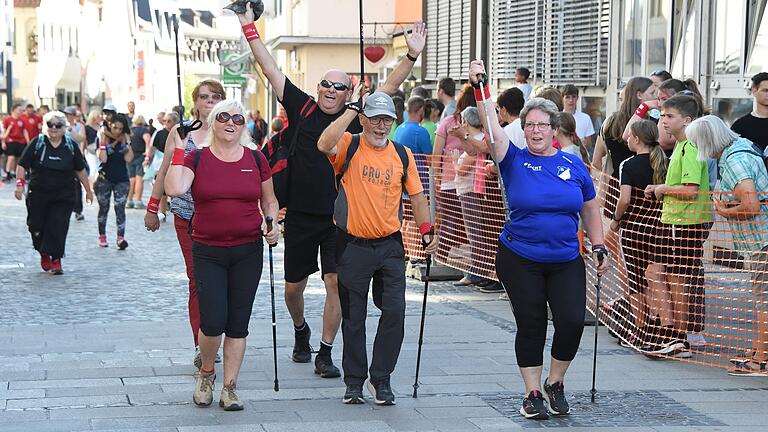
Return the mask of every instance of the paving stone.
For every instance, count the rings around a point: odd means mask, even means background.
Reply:
[[[45,397],[70,397],[89,396],[112,395],[137,394],[150,393],[158,393],[162,392],[161,386],[157,384],[146,384],[142,385],[128,385],[96,387],[50,388],[44,389]]]
[[[217,424],[217,418],[212,414],[192,417],[186,416],[147,417],[147,418],[136,417],[128,418],[100,418],[91,420],[92,429],[101,431],[106,430],[124,430],[174,428],[182,426],[211,426]]]
[[[10,389],[59,388],[93,387],[109,386],[116,385],[121,385],[124,383],[118,378],[103,378],[99,379],[76,379],[48,380],[26,381],[16,381],[10,383]]]
[[[8,400],[7,409],[11,410],[15,409],[20,410],[26,409],[49,408],[71,408],[90,407],[113,406],[125,406],[129,405],[128,399],[123,395],[107,395],[103,396],[62,397],[28,399],[22,399]]]
[[[29,432],[33,431],[38,432],[70,432],[74,430],[89,430],[90,428],[88,422],[84,420],[69,420],[65,421],[38,421],[26,422],[0,423],[0,432]]]
[[[361,431],[374,432],[392,432],[394,431],[390,426],[383,422],[377,421],[352,421],[348,422],[315,422],[264,424],[262,426],[266,432],[305,432],[308,430],[312,430],[328,432],[357,432]],[[196,431],[180,430],[179,432],[198,432]],[[220,432],[226,432],[224,429]]]
[[[131,368],[126,367],[122,368],[104,367],[105,368],[83,369],[57,370],[49,370],[47,373],[47,379],[51,380],[60,379],[102,378],[108,378],[115,377],[119,378],[134,377],[143,377],[154,374],[153,369],[148,367],[142,368],[141,367]]]

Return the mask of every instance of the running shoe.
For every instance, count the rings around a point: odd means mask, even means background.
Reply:
[[[728,371],[728,375],[735,376],[751,376],[764,377],[768,376],[768,361],[763,361],[759,362],[752,360],[748,360],[744,362],[737,365],[732,369]]]
[[[117,246],[119,250],[125,250],[128,246],[128,242],[122,236],[118,236],[117,239]]]
[[[690,333],[686,335],[686,339],[690,346],[690,347],[697,348],[705,347],[708,344],[703,334],[699,333]]]
[[[362,384],[347,384],[345,393],[341,401],[345,404],[363,404],[365,401],[363,395]]]
[[[126,208],[129,209],[133,209],[134,207],[134,202],[131,200],[130,200],[126,202]]]
[[[226,411],[240,411],[244,409],[244,406],[238,395],[236,391],[236,385],[233,381],[233,383],[223,386],[220,396],[219,406],[223,408]]]
[[[490,284],[480,287],[479,290],[482,293],[486,293],[497,294],[501,293],[505,291],[503,287],[500,283],[493,281]]]
[[[568,415],[570,412],[570,408],[564,393],[564,386],[562,381],[559,381],[552,384],[548,384],[548,379],[545,379],[544,388],[545,391],[544,396],[547,401],[548,411],[554,415]]]
[[[200,371],[195,374],[196,379],[195,388],[193,395],[193,401],[197,406],[204,407],[210,406],[212,402],[215,378],[215,372],[205,373]]]
[[[367,387],[374,399],[374,403],[378,405],[387,406],[395,405],[395,397],[391,389],[389,377],[374,382],[368,379]]]
[[[104,248],[108,247],[108,243],[107,240],[106,235],[99,235],[99,246],[103,248]]]
[[[292,355],[292,360],[297,363],[309,363],[311,359],[312,350],[310,345],[311,329],[305,322],[305,329],[301,331],[295,331],[295,342]]]
[[[40,254],[41,258],[41,266],[42,270],[47,272],[47,271],[51,270],[52,264],[50,256],[41,252]]]
[[[85,218],[83,214],[81,213],[75,213],[75,217],[76,221],[83,221]]]
[[[548,410],[546,406],[546,402],[541,392],[537,390],[534,390],[530,392],[528,396],[524,398],[520,410],[521,415],[528,419],[541,420],[545,420],[549,418]]]
[[[319,375],[323,378],[337,378],[341,376],[340,371],[333,363],[331,356],[325,356],[317,355],[315,359],[315,366],[314,373]]]
[[[51,263],[51,268],[50,270],[51,274],[56,275],[62,275],[63,273],[62,265],[61,263],[61,259],[53,259]]]
[[[138,209],[145,209],[146,207],[146,205],[140,200],[135,203],[133,208]]]

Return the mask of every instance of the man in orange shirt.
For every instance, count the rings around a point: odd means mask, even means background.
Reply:
[[[379,91],[349,104],[349,109],[323,132],[318,142],[318,149],[329,156],[335,172],[340,177],[339,192],[335,205],[334,220],[337,227],[337,264],[344,344],[342,361],[346,391],[342,401],[348,404],[363,404],[362,386],[368,376],[365,324],[367,313],[368,289],[373,279],[373,296],[375,305],[381,310],[367,386],[377,405],[393,405],[395,399],[390,386],[390,375],[394,370],[404,337],[405,301],[405,270],[404,251],[401,234],[401,196],[404,191],[408,193],[427,253],[435,253],[438,239],[433,235],[428,205],[411,150],[391,142],[387,138],[396,114],[391,97]],[[344,131],[358,117],[364,131],[356,136]]]

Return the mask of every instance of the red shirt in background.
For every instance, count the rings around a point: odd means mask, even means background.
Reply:
[[[19,143],[23,144],[27,144],[27,140],[25,139],[23,131],[25,130],[25,123],[22,117],[16,118],[11,117],[13,116],[9,116],[4,119],[3,124],[5,130],[10,131],[5,141],[8,143],[11,142]]]
[[[20,117],[24,122],[30,141],[34,140],[37,136],[41,134],[42,128],[42,118],[36,114],[31,114],[24,113]]]
[[[183,164],[196,173],[191,189],[195,205],[195,210],[192,222],[193,230],[192,239],[208,246],[231,247],[259,241],[262,236],[261,226],[262,220],[260,205],[262,182],[271,178],[271,171],[268,162],[261,152],[254,152],[244,147],[243,157],[238,162],[225,162],[218,159],[209,147],[187,153]],[[195,156],[198,151],[202,151],[196,170],[194,166]],[[260,158],[258,166],[253,154]]]

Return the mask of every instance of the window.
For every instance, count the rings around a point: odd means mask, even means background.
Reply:
[[[760,7],[755,10],[754,28],[753,33],[754,34],[749,61],[747,68],[747,75],[751,76],[764,71],[768,70],[768,14],[765,13],[766,6],[766,2],[762,1]]]
[[[672,75],[676,77],[691,76],[694,74],[694,64],[695,38],[697,26],[697,13],[699,0],[684,0],[680,1],[676,1],[675,16],[676,23],[674,37],[675,45],[674,49],[675,55],[673,60]]]
[[[657,70],[665,70],[668,64],[669,30],[671,22],[672,4],[672,0],[649,0],[648,4],[649,12],[648,18],[647,41],[646,50],[647,54],[646,67],[646,76]]]
[[[715,98],[713,101],[712,112],[719,117],[730,126],[735,120],[748,114],[753,110],[753,98]]]
[[[642,75],[642,51],[643,31],[642,27],[644,20],[644,7],[647,1],[641,0],[633,0],[625,3],[623,31],[623,43],[623,76],[633,76]]]
[[[715,6],[715,11],[714,15],[715,23],[715,35],[714,39],[715,57],[713,74],[737,74],[741,72],[742,54],[743,50],[742,45],[744,38],[744,18],[746,15],[746,0],[717,0]]]
[[[459,80],[465,80],[467,67],[471,60],[470,55],[470,49],[471,37],[474,26],[470,10],[471,0],[444,0],[439,2],[431,1],[427,3],[426,18],[428,31],[426,53],[426,79],[436,81],[443,77],[449,77]]]

